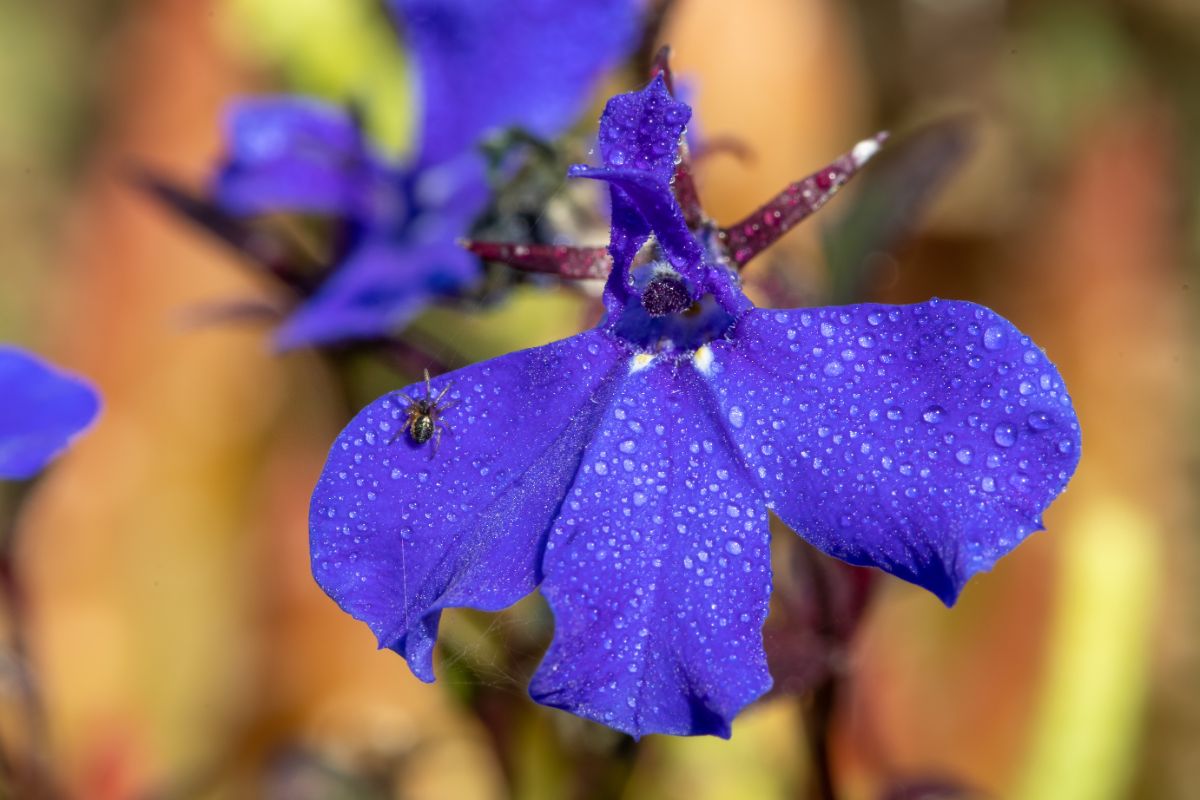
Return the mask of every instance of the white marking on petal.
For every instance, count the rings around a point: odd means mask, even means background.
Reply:
[[[693,355],[693,362],[695,367],[701,374],[706,376],[711,375],[714,358],[714,354],[711,348],[706,344],[696,349]]]
[[[649,367],[655,359],[655,355],[650,353],[638,353],[631,359],[630,366],[630,374],[641,371]]]

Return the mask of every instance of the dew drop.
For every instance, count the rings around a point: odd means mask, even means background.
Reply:
[[[830,362],[825,365],[823,370],[825,374],[830,377],[836,377],[840,375],[844,372],[844,368],[842,364],[838,362]]]
[[[935,405],[926,409],[922,416],[927,423],[936,424],[942,421],[945,415],[944,409],[941,406]]]
[[[968,448],[962,448],[956,452],[955,458],[960,464],[969,465],[973,458],[973,452]]]
[[[1027,423],[1032,430],[1039,431],[1043,431],[1053,427],[1053,421],[1050,415],[1043,411],[1035,411],[1030,414],[1027,419]]]
[[[726,543],[725,549],[732,555],[739,555],[742,551],[742,546],[737,540],[731,540]]]
[[[993,438],[996,444],[1001,447],[1010,447],[1015,443],[1016,437],[1016,432],[1013,426],[1007,423],[1002,423],[997,425],[994,431]]]
[[[745,420],[744,411],[738,406],[733,406],[729,409],[728,416],[729,421],[735,428],[739,428],[743,427]]]
[[[1002,328],[998,326],[990,326],[984,331],[983,338],[984,347],[991,351],[996,351],[1002,349],[1005,343],[1005,334]]]

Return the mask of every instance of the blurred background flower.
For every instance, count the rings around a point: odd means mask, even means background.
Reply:
[[[450,613],[443,626],[443,688],[428,688],[323,595],[308,573],[307,502],[326,450],[351,407],[409,380],[360,358],[334,368],[308,351],[273,357],[267,329],[183,324],[197,304],[254,294],[224,249],[178,224],[128,182],[130,162],[152,164],[199,186],[220,154],[219,117],[231,97],[272,90],[315,92],[331,100],[403,96],[404,59],[371,0],[66,0],[0,6],[0,97],[7,111],[0,125],[0,229],[6,245],[0,336],[92,378],[105,397],[105,416],[42,480],[21,510],[18,564],[28,588],[29,646],[46,711],[45,757],[63,790],[78,797],[564,797],[588,788],[593,796],[761,798],[802,796],[812,779],[803,718],[814,697],[777,693],[740,716],[730,742],[649,737],[639,745],[524,699],[524,681],[537,662],[545,611],[535,600],[498,616]],[[1037,535],[966,591],[954,611],[900,582],[881,580],[861,622],[806,629],[821,669],[842,676],[828,709],[832,771],[842,797],[1188,798],[1200,736],[1197,570],[1194,272],[1200,250],[1199,12],[1184,0],[980,0],[951,4],[911,0],[765,0],[733,11],[719,0],[676,0],[657,39],[672,43],[676,72],[691,86],[701,140],[738,139],[697,159],[698,191],[719,223],[736,222],[785,181],[804,176],[877,128],[893,130],[893,145],[860,181],[745,272],[752,291],[793,305],[838,297],[912,303],[936,295],[986,303],[1045,346],[1071,389],[1085,436],[1078,474]],[[436,308],[419,316],[408,332],[446,362],[473,361],[569,335],[594,322],[595,301],[575,290],[521,285],[500,305],[476,314]],[[801,624],[814,574],[791,568],[798,543],[776,536],[777,601]],[[398,148],[413,132],[412,104],[389,100],[368,128],[382,148]],[[888,214],[913,202],[910,187],[945,161],[962,161],[922,218]],[[3,742],[23,743],[12,668],[4,670]],[[966,118],[972,144],[951,129],[927,126]],[[833,605],[855,619],[852,590]],[[576,190],[554,183],[558,209]]]

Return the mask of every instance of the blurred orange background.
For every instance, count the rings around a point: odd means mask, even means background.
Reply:
[[[40,482],[21,519],[19,564],[30,592],[32,661],[48,716],[44,758],[72,797],[566,797],[572,782],[557,754],[573,736],[613,742],[560,712],[533,706],[515,737],[524,756],[505,777],[480,727],[445,681],[428,687],[321,593],[308,574],[307,498],[345,411],[328,366],[313,353],[272,354],[267,329],[187,324],[188,312],[205,303],[263,294],[232,254],[170,215],[130,185],[130,166],[144,163],[199,187],[218,155],[221,107],[235,95],[286,88],[340,97],[394,93],[398,139],[411,114],[398,54],[389,80],[367,63],[393,41],[368,0],[65,0],[0,6],[0,235],[5,243],[0,339],[31,347],[95,381],[105,398],[102,420]],[[1071,389],[1084,431],[1080,471],[1037,534],[969,588],[952,611],[919,589],[884,578],[853,646],[838,655],[845,674],[834,717],[834,772],[844,798],[934,797],[900,790],[943,782],[995,798],[1194,797],[1195,755],[1200,752],[1194,292],[1200,222],[1200,8],[1184,0],[971,2],[788,0],[677,0],[661,38],[673,46],[675,72],[690,85],[703,134],[740,140],[749,158],[714,153],[698,167],[701,196],[717,221],[730,222],[882,126],[901,138],[923,124],[966,113],[975,145],[906,242],[890,253],[872,296],[897,303],[952,296],[991,305],[1047,349]],[[776,696],[746,711],[729,741],[651,737],[639,744],[625,798],[803,797],[810,778],[799,697]],[[589,301],[566,290],[528,290],[461,330],[435,314],[419,323],[476,360],[574,333],[584,325]],[[850,209],[866,178],[784,242],[785,256],[751,267],[822,289],[822,233]],[[519,610],[491,624],[472,614],[451,615],[444,636],[486,667],[489,625],[520,626]],[[497,665],[496,688],[521,694],[523,687]]]

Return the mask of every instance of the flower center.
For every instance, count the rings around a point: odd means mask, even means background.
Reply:
[[[682,312],[693,305],[687,289],[682,280],[678,276],[670,275],[660,275],[651,280],[643,290],[641,297],[642,306],[651,317],[661,317]]]
[[[641,279],[634,282],[641,285],[640,294],[633,295],[609,327],[610,332],[633,344],[641,351],[659,353],[675,352],[687,353],[724,336],[740,314],[743,304],[749,305],[737,284],[737,276],[729,270],[715,266],[708,266],[702,295],[694,302],[685,281],[676,273],[660,264],[648,264],[639,269]]]

